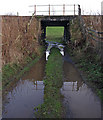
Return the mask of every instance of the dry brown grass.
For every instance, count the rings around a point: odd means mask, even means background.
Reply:
[[[86,27],[87,29],[87,27],[96,31],[101,32],[103,31],[103,16],[99,15],[83,15],[82,17],[84,21]],[[103,39],[99,39],[95,37],[92,37],[98,41],[96,41],[90,38],[90,35],[89,37],[87,33],[87,38],[86,39],[89,45],[90,46],[98,50],[99,48],[100,50],[100,41],[103,40]],[[97,35],[94,31],[93,34],[96,34],[94,35],[98,36],[98,33]],[[100,36],[101,38],[103,34],[100,34]]]
[[[39,49],[40,46],[38,42],[38,35],[40,30],[40,26],[38,21],[36,20],[38,19],[33,18],[33,19],[30,26],[28,26],[29,20],[30,22],[31,17],[23,17],[19,16],[21,17],[15,16],[2,16],[2,45],[3,43],[2,50],[2,61],[3,65],[10,63],[22,63],[24,59],[28,56],[29,56],[33,53],[37,54],[38,55],[40,54]]]
[[[84,21],[84,22],[86,25],[86,26],[91,28],[92,29],[99,31],[103,31],[103,23],[102,25],[103,21],[103,16],[99,15],[83,15],[82,17]]]

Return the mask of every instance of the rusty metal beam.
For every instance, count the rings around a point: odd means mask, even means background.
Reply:
[[[50,3],[49,5],[49,17],[50,15]]]

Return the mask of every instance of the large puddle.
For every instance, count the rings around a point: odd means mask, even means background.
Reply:
[[[83,82],[83,81],[79,73],[73,64],[67,53],[65,53],[64,60],[64,78],[63,87],[61,88],[61,92],[64,96],[64,100],[63,103],[66,109],[66,118],[101,118],[101,102],[100,100],[94,92],[84,83]]]
[[[43,81],[42,81],[45,75],[45,67],[46,61],[48,58],[49,53],[50,55],[50,49],[53,47],[58,47],[58,44],[54,43],[56,44],[49,43],[50,45],[49,47],[48,45],[47,52],[46,50],[47,55],[42,57],[30,70],[28,73],[17,82],[15,82],[15,84],[12,90],[8,92],[8,93],[3,102],[3,118],[35,118],[35,116],[34,107],[35,107],[43,103],[44,89]],[[64,78],[63,85],[61,89],[61,92],[64,96],[63,102],[64,106],[66,109],[66,118],[101,118],[101,102],[100,100],[92,90],[83,82],[82,78],[77,70],[73,64],[67,52],[65,52],[65,56],[63,56],[64,62],[63,71],[64,69]],[[63,46],[59,45],[61,54],[64,55]]]
[[[45,61],[46,63],[45,58],[45,54],[30,70],[30,71],[16,83],[15,84],[14,89],[13,87],[12,91],[9,91],[3,102],[3,118],[34,118],[35,116],[34,111],[34,107],[35,107],[43,103],[44,89],[43,80],[42,82],[44,75],[45,77]]]

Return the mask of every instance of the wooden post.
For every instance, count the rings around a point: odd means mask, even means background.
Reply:
[[[49,5],[49,17],[50,15],[50,3]]]
[[[36,5],[34,5],[34,15],[36,15]]]
[[[63,4],[63,15],[65,15],[65,4]]]
[[[74,16],[75,14],[75,3],[74,5]]]
[[[78,14],[80,17],[81,13],[81,9],[79,4],[78,6]]]

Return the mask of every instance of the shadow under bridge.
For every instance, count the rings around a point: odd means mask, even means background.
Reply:
[[[70,30],[69,30],[71,18],[72,19],[75,17],[73,16],[44,16],[41,20],[41,31],[42,29],[41,40],[43,40],[45,43],[46,33],[46,27],[51,26],[63,26],[64,28],[64,33],[63,40],[66,42],[70,40]]]

